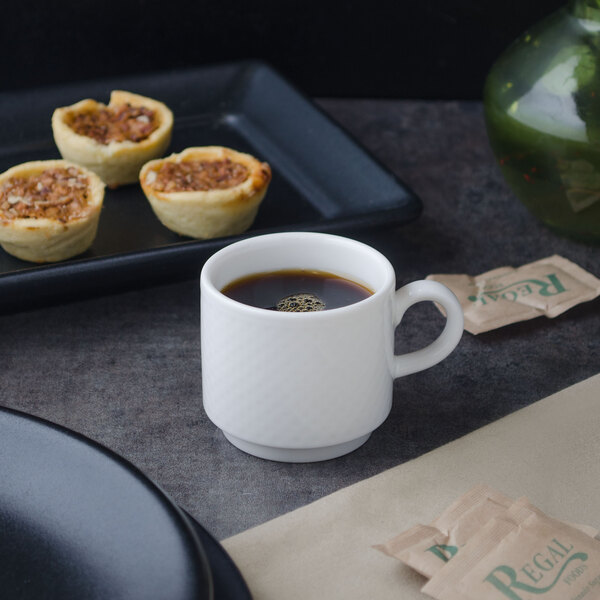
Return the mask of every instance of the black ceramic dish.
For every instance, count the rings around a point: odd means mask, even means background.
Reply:
[[[0,408],[0,566],[0,597],[24,600],[69,600],[74,599],[149,600],[153,598],[168,598],[172,600],[213,600],[213,587],[211,569],[203,546],[185,514],[167,498],[163,492],[127,461],[88,439],[49,422],[14,411]]]
[[[252,229],[242,236],[203,241],[181,237],[164,228],[153,214],[138,184],[107,191],[97,238],[89,251],[77,258],[59,264],[38,266],[15,259],[0,249],[0,309],[11,310],[166,281],[198,276],[203,262],[212,253],[240,237],[284,230],[343,232],[362,228],[399,225],[415,219],[421,212],[421,203],[417,197],[309,100],[267,66],[258,62],[241,62],[198,69],[82,83],[34,90],[0,94],[0,171],[29,160],[60,158],[51,134],[50,119],[54,109],[88,97],[107,102],[111,89],[123,89],[163,100],[174,112],[175,122],[170,152],[177,152],[189,146],[222,145],[250,153],[270,163],[273,173],[271,185]]]
[[[215,600],[252,600],[251,595],[245,582],[237,567],[221,545],[195,520],[188,514],[188,518],[191,524],[194,528],[205,550],[212,573],[214,589],[214,596]]]

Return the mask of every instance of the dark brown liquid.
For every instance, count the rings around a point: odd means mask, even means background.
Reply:
[[[358,302],[372,295],[372,291],[360,284],[330,273],[308,270],[283,270],[274,272],[260,273],[244,277],[234,281],[221,290],[223,294],[241,303],[256,307],[287,312],[308,312],[338,308]]]

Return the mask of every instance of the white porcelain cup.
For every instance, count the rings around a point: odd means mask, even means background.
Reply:
[[[209,258],[201,272],[201,343],[203,403],[207,415],[231,443],[247,453],[263,458],[288,462],[309,462],[334,458],[357,449],[387,417],[391,408],[394,379],[432,366],[444,359],[457,345],[463,332],[463,313],[458,300],[448,288],[434,281],[415,281],[395,291],[395,270],[383,255],[369,246],[347,238],[328,234],[295,232],[257,236],[229,245]],[[220,293],[225,286],[242,277],[254,274],[289,269],[308,269],[329,272],[365,285],[375,293],[359,302],[336,309],[301,313],[279,312],[242,304]],[[394,331],[406,310],[415,303],[426,300],[440,303],[447,315],[445,327],[439,337],[427,347],[407,354],[394,355]]]

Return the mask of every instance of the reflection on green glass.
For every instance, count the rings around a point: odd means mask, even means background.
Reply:
[[[488,75],[484,92],[486,123],[491,144],[503,174],[514,192],[535,215],[557,232],[585,241],[600,243],[600,0],[576,0],[527,31],[512,44],[498,60]]]

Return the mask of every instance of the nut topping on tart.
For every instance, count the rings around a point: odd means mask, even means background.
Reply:
[[[144,165],[140,173],[141,186],[157,217],[166,227],[179,234],[201,239],[207,239],[241,233],[251,226],[271,180],[271,167],[250,155],[219,146],[189,148],[163,159],[154,160]]]
[[[42,218],[55,219],[63,223],[86,216],[92,210],[89,204],[88,177],[78,168],[73,166],[66,168],[50,168],[29,177],[18,176],[9,178],[0,185],[0,219],[23,219]]]
[[[163,162],[158,169],[148,174],[146,181],[152,180],[151,186],[155,191],[164,192],[205,191],[219,189],[227,189],[239,185],[248,178],[249,172],[247,167],[230,159],[209,161],[205,160],[191,160],[183,162]]]
[[[0,245],[6,252],[24,260],[36,262],[54,262],[66,259],[81,253],[90,247],[95,237],[104,196],[104,184],[96,174],[78,165],[62,160],[28,162],[13,167],[0,175]]]
[[[63,158],[81,165],[95,172],[110,187],[137,182],[141,167],[148,161],[163,155],[170,143],[173,124],[173,114],[165,104],[156,100],[124,91],[113,91],[108,106],[91,99],[86,99],[69,106],[57,108],[52,115],[52,128],[56,144]]]
[[[65,122],[76,134],[92,138],[101,144],[107,145],[111,142],[121,142],[126,141],[139,142],[147,137],[158,128],[159,124],[155,111],[143,106],[132,106],[127,103],[119,106],[99,108],[95,110],[83,112],[68,112],[65,118]]]

